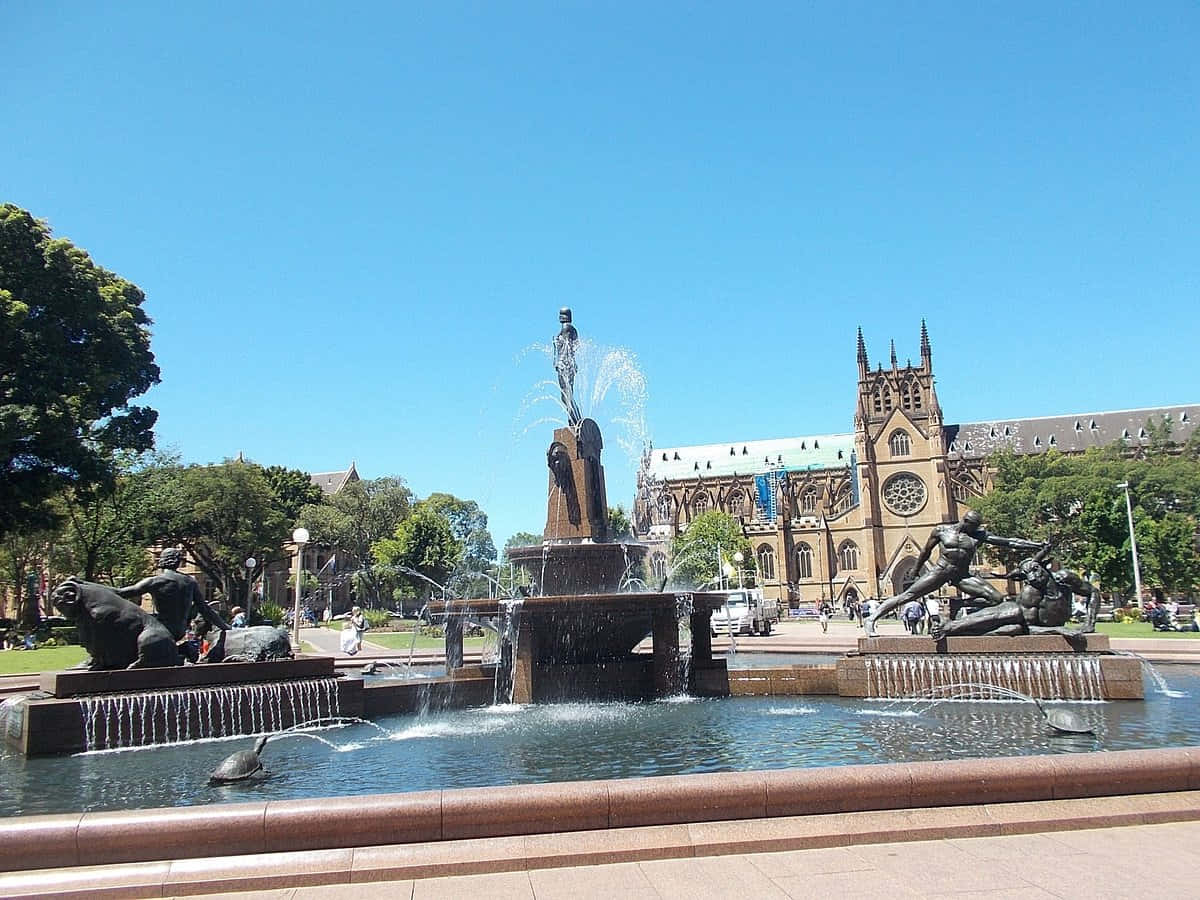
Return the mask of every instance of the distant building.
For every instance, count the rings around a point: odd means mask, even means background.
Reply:
[[[1200,406],[1192,405],[947,425],[937,398],[928,333],[922,321],[919,364],[899,366],[893,341],[888,367],[871,369],[861,328],[857,340],[858,388],[853,432],[763,440],[738,440],[697,446],[653,448],[642,458],[632,524],[637,538],[652,545],[649,564],[658,578],[665,574],[669,541],[702,512],[716,507],[738,518],[751,544],[764,592],[794,606],[830,598],[839,603],[849,598],[887,597],[902,590],[916,577],[915,561],[933,525],[957,520],[970,501],[991,489],[989,455],[1003,449],[1026,455],[1055,449],[1070,454],[1123,441],[1135,449],[1149,444],[1149,422],[1171,417],[1173,439],[1184,441],[1193,433]]]
[[[348,469],[340,471],[310,474],[311,483],[320,488],[326,496],[331,496],[341,491],[346,485],[361,480],[357,472],[355,462],[353,461]]]

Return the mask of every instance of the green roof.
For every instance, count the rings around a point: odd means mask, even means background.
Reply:
[[[762,474],[775,470],[797,471],[842,468],[850,466],[853,449],[853,434],[845,433],[667,448],[655,448],[650,451],[649,471],[652,476],[667,480],[679,480],[697,477],[719,477]]]

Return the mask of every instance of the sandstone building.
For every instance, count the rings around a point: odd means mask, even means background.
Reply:
[[[716,507],[740,520],[753,549],[760,583],[766,593],[793,607],[831,597],[838,605],[850,598],[887,597],[902,590],[915,576],[915,561],[933,525],[956,520],[971,499],[990,490],[989,455],[1004,448],[1023,455],[1056,449],[1067,454],[1123,441],[1135,447],[1148,443],[1148,422],[1171,417],[1174,439],[1186,440],[1192,433],[1200,406],[1192,405],[947,425],[936,393],[929,335],[922,321],[919,363],[899,365],[893,341],[888,365],[871,368],[861,328],[857,340],[858,385],[852,432],[653,449],[645,453],[638,476],[633,522],[636,539],[651,544],[650,567],[656,577],[665,575],[669,541],[700,513]]]

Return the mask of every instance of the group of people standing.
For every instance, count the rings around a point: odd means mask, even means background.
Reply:
[[[907,632],[911,634],[924,634],[929,627],[935,624],[940,624],[942,613],[942,602],[938,597],[930,597],[912,600],[904,606],[899,615],[899,619]],[[843,610],[850,622],[856,622],[859,627],[864,627],[864,620],[868,620],[876,615],[880,601],[873,598],[864,601],[851,597],[843,601]],[[823,631],[828,631],[828,625],[834,613],[832,602],[826,599],[821,601],[818,610],[818,618]]]

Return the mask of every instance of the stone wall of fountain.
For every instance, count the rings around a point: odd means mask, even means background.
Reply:
[[[838,693],[843,696],[881,698],[945,695],[946,690],[963,684],[988,685],[1040,699],[1094,700],[1143,699],[1144,689],[1140,660],[1111,652],[1106,635],[1088,634],[1073,643],[1058,635],[952,637],[938,643],[927,637],[911,636],[860,638],[858,652],[837,662]]]
[[[27,756],[152,745],[204,738],[257,734],[282,730],[304,722],[343,716],[363,715],[363,684],[361,679],[336,678],[331,656],[255,663],[227,663],[169,668],[99,671],[72,670],[42,674],[39,693],[8,702],[4,719],[4,740],[8,746]]]

